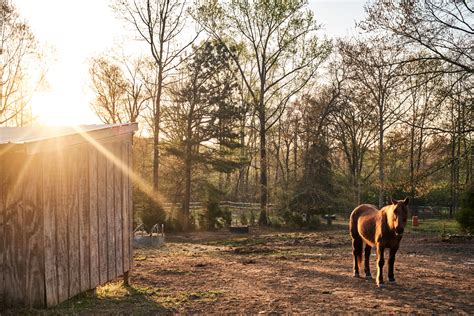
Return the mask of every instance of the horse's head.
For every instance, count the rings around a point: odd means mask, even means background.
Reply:
[[[393,229],[396,235],[403,235],[404,229],[407,222],[408,212],[408,207],[409,199],[408,197],[403,200],[396,200],[391,197],[392,209],[392,213],[390,217],[391,222],[391,226]]]

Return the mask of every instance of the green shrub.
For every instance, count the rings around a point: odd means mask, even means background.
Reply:
[[[456,215],[456,219],[459,223],[462,229],[469,232],[474,232],[474,184],[471,184],[465,191],[462,198],[461,203],[461,208]]]
[[[255,226],[256,220],[255,215],[252,209],[250,212],[250,217],[249,224],[253,226],[254,224]]]
[[[232,223],[232,212],[230,210],[226,209],[224,209],[221,213],[221,217],[223,221],[224,227],[230,227]]]
[[[164,224],[166,221],[166,213],[162,205],[152,198],[147,195],[138,193],[134,197],[134,202],[136,206],[137,211],[137,215],[148,231],[156,224]]]
[[[286,225],[292,227],[302,228],[304,225],[304,221],[303,216],[299,213],[292,212],[288,211],[287,211],[283,213],[283,219]]]
[[[242,213],[240,217],[240,221],[241,225],[248,225],[248,220],[245,214],[246,213]]]
[[[312,216],[308,222],[306,224],[307,228],[312,229],[314,230],[319,228],[320,224],[320,220],[319,216]]]
[[[219,202],[214,200],[210,200],[206,203],[206,207],[203,215],[200,221],[200,226],[208,230],[213,230],[221,226],[218,219],[221,217],[221,212],[222,214],[219,204]]]

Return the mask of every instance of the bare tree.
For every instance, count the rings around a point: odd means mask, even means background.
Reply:
[[[372,31],[385,31],[399,39],[402,45],[425,51],[429,54],[413,56],[406,61],[416,61],[439,60],[447,64],[445,71],[474,73],[474,6],[472,2],[463,0],[446,1],[434,0],[412,1],[395,1],[377,0],[366,7],[368,18],[361,23],[362,28]]]
[[[384,139],[385,131],[398,121],[400,116],[405,112],[403,105],[408,97],[402,94],[403,81],[407,79],[403,76],[403,64],[397,63],[399,57],[403,52],[403,47],[390,45],[389,40],[380,38],[372,38],[364,42],[358,41],[354,43],[340,42],[341,52],[345,63],[349,65],[348,70],[348,76],[354,83],[363,86],[367,93],[367,101],[377,114],[378,142],[379,159],[378,163],[379,173],[379,206],[381,207],[384,202],[384,182],[385,178],[384,169],[385,160],[384,143]]]
[[[267,132],[280,118],[289,100],[302,89],[315,75],[319,65],[327,58],[331,46],[326,42],[318,40],[315,34],[319,27],[315,22],[313,14],[310,10],[306,9],[307,2],[303,0],[294,0],[282,2],[254,1],[242,0],[238,1],[209,2],[196,8],[196,16],[199,22],[208,33],[225,45],[238,43],[244,47],[240,52],[253,62],[255,66],[255,71],[250,71],[237,51],[231,54],[251,98],[251,102],[259,121],[260,181],[260,211],[259,224],[268,224],[267,211],[268,195]]]
[[[124,122],[126,116],[125,109],[126,87],[127,84],[123,75],[121,68],[117,65],[111,62],[104,57],[100,57],[98,58],[93,58],[91,62],[90,73],[93,89],[97,96],[91,106],[101,120],[107,124],[112,124]]]
[[[39,49],[33,34],[27,24],[21,20],[14,6],[7,1],[2,1],[0,9],[0,76],[0,124],[9,124],[9,121],[18,123],[20,121],[24,123],[25,115],[18,121],[14,118],[26,110],[33,93],[44,81],[45,70],[41,68],[42,53]],[[39,73],[37,77],[33,76],[31,69],[35,69]],[[29,73],[24,69],[27,64],[31,67]]]
[[[150,99],[150,97],[145,88],[145,84],[141,75],[141,71],[144,63],[141,58],[134,59],[123,57],[114,57],[102,56],[91,59],[91,65],[89,71],[91,78],[92,88],[97,96],[91,106],[101,120],[107,124],[111,124],[125,122],[136,122],[142,112]]]
[[[114,7],[120,16],[126,20],[139,33],[139,38],[145,41],[148,45],[157,69],[156,90],[154,94],[153,107],[153,138],[154,142],[153,151],[153,189],[157,191],[159,183],[159,148],[160,136],[161,104],[165,86],[171,75],[181,61],[182,55],[197,37],[199,32],[188,42],[182,46],[178,44],[179,38],[186,26],[186,7],[187,9],[186,1],[176,0],[116,0]]]

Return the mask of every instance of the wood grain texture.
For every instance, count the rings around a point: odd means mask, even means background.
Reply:
[[[109,280],[117,276],[116,271],[116,258],[115,254],[116,250],[115,229],[115,205],[114,188],[115,190],[114,181],[114,171],[115,171],[113,162],[109,159],[106,160],[107,176],[107,203],[107,231],[108,263],[108,278]],[[111,153],[113,153],[113,143],[106,144],[106,149]]]
[[[57,265],[57,253],[56,232],[57,224],[56,215],[58,207],[58,185],[59,171],[57,167],[57,154],[56,152],[47,156],[48,159],[43,159],[43,170],[44,174],[42,182],[43,203],[44,217],[44,253],[45,280],[46,302],[47,306],[53,306],[59,304],[58,290]]]
[[[131,234],[130,228],[128,195],[129,185],[128,180],[129,176],[128,171],[122,175],[122,194],[121,192],[122,199],[122,214],[123,228],[122,232],[123,250],[123,271],[126,272],[130,270],[130,262],[129,258],[130,254],[130,239],[129,235]],[[122,142],[121,147],[121,159],[123,164],[128,167],[128,146],[126,142]]]
[[[98,182],[98,201],[97,199],[98,207],[97,209],[98,213],[98,221],[99,263],[99,283],[103,284],[108,281],[108,250],[107,243],[108,245],[107,222],[107,161],[105,156],[100,152],[98,155],[97,184]]]
[[[56,221],[57,225],[56,230],[56,247],[57,245],[56,254],[57,255],[56,262],[56,267],[58,283],[58,301],[61,302],[69,298],[69,264],[68,241],[68,175],[69,177],[66,161],[69,157],[63,152],[58,153],[56,164],[58,171],[57,186],[56,205],[57,209],[56,216]]]
[[[133,198],[133,183],[131,177],[128,177],[129,188],[128,191],[129,223],[130,230],[129,237],[130,254],[129,255],[130,267],[130,271],[133,267],[133,228],[133,219],[134,215]],[[130,170],[133,170],[133,165],[132,144],[133,136],[129,134],[129,142],[127,142],[128,152],[128,166]]]
[[[0,155],[0,306],[54,306],[83,291],[89,290],[122,274],[131,268],[133,252],[132,245],[132,194],[131,183],[128,173],[115,164],[120,161],[125,167],[131,163],[131,143],[123,135],[116,139],[108,139],[104,144],[105,148],[117,158],[116,163],[88,144],[59,147],[56,151],[35,151],[33,155],[17,154]]]
[[[116,249],[115,253],[116,257],[116,276],[123,275],[124,270],[123,267],[123,249],[124,245],[123,234],[123,228],[122,205],[122,177],[123,172],[119,164],[122,163],[121,150],[121,143],[116,142],[113,146],[113,152],[117,163],[115,164],[114,169],[114,185],[115,217],[115,231]]]
[[[6,163],[4,157],[0,156],[0,309],[2,309],[2,306],[5,306],[4,295],[5,291],[4,270],[4,258],[5,240],[4,227],[5,219],[4,221],[6,202],[6,190],[7,186],[4,167]]]
[[[93,288],[100,284],[99,277],[99,260],[98,215],[98,158],[98,154],[96,149],[90,145],[88,150],[89,154],[89,212],[90,222],[89,226],[90,240],[90,286]]]
[[[77,162],[78,177],[77,188],[79,207],[78,213],[79,217],[79,246],[80,254],[79,252],[80,262],[80,292],[86,291],[91,288],[90,275],[90,224],[89,205],[90,201],[89,196],[89,171],[88,167],[89,165],[88,144],[81,144],[79,147],[79,154]]]
[[[6,197],[5,220],[4,230],[5,238],[4,276],[5,288],[6,290],[4,296],[7,305],[12,306],[28,304],[25,302],[26,284],[26,259],[24,254],[25,244],[25,236],[23,231],[24,215],[23,195],[25,186],[24,180],[27,171],[24,167],[21,172],[14,172],[20,169],[26,161],[25,155],[12,155],[7,158],[7,162],[5,166],[5,174],[8,184],[8,188]]]
[[[22,180],[24,187],[23,203],[24,207],[23,230],[25,243],[24,254],[26,260],[25,265],[26,272],[25,287],[26,302],[31,307],[39,307],[45,305],[45,289],[44,285],[45,281],[44,250],[44,230],[43,197],[41,189],[43,180],[42,157],[37,155],[27,157],[27,175]]]
[[[79,197],[78,193],[79,173],[77,166],[77,157],[80,157],[80,149],[75,145],[66,151],[67,179],[67,185],[68,189],[66,209],[68,222],[67,226],[68,230],[68,248],[69,270],[69,298],[79,293],[80,293],[80,266],[79,217],[80,210],[79,207]]]

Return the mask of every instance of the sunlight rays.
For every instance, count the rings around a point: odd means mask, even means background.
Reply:
[[[99,142],[91,136],[79,126],[72,126],[75,131],[82,136],[85,140],[102,154],[111,162],[120,169],[122,173],[130,178],[134,184],[136,184],[140,190],[144,193],[156,203],[160,205],[166,200],[160,193],[153,191],[152,185],[135,172],[126,164],[118,157],[115,156],[111,151],[106,148]]]
[[[32,132],[26,129],[15,136],[14,141],[10,141],[0,145],[0,158],[4,158],[14,159],[15,149],[20,149],[20,152],[26,154],[24,159],[14,178],[13,188],[17,189],[22,185],[25,178],[33,167],[35,159],[38,159],[36,153],[43,150],[47,150],[53,152],[61,153],[60,149],[66,145],[60,138],[71,134],[61,135],[47,135],[50,137],[41,137],[28,142],[28,137]],[[100,153],[115,166],[137,186],[139,190],[144,193],[156,203],[161,205],[166,200],[160,193],[153,191],[152,184],[136,173],[123,161],[101,143],[89,134],[90,130],[86,130],[80,126],[71,125],[70,127],[76,134],[80,135],[83,139]],[[43,141],[50,138],[55,138],[57,140],[43,148]],[[58,127],[51,127],[50,130],[54,130]],[[129,158],[132,159],[131,153]]]

